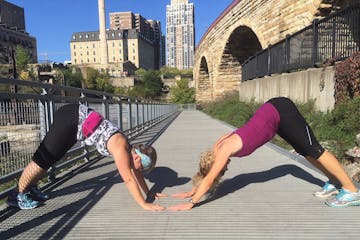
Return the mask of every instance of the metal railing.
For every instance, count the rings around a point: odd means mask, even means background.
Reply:
[[[6,79],[0,78],[0,186],[13,180],[19,177],[24,167],[30,162],[35,151],[48,130],[53,120],[54,114],[59,107],[68,103],[83,103],[101,113],[108,119],[115,124],[131,139],[167,118],[179,113],[177,105],[161,103],[154,101],[144,101],[108,93],[70,87],[60,86],[29,81]],[[80,161],[86,162],[93,158],[100,156],[97,152],[94,147],[87,147],[82,142],[78,142],[57,164],[49,169],[48,174],[50,181],[55,180],[55,176],[59,171],[72,165]],[[5,197],[14,186],[11,186],[0,193],[0,199]]]
[[[360,3],[320,20],[314,20],[312,25],[305,28],[299,31],[274,45],[272,45],[247,59],[242,65],[242,81],[244,81],[277,73],[281,73],[321,66],[326,60],[334,58],[341,60],[360,50]]]

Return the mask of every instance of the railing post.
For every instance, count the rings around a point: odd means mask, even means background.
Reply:
[[[287,34],[285,40],[285,58],[284,67],[283,71],[287,71],[289,70],[290,60],[291,55],[290,54],[290,36],[291,35]]]
[[[132,111],[131,100],[132,99],[128,98],[128,107],[129,111],[128,109],[129,115],[129,130],[132,129]]]
[[[336,17],[334,17],[333,20],[332,35],[332,58],[335,58],[336,54]]]
[[[136,129],[138,129],[140,123],[139,122],[139,106],[137,98],[135,101],[136,109]]]
[[[122,106],[122,99],[120,96],[118,106],[118,125],[121,130],[123,130],[123,121]]]
[[[316,64],[318,60],[317,58],[318,54],[318,20],[316,19],[314,19],[312,24],[313,38],[312,55],[312,66],[316,66]]]
[[[270,45],[272,44],[268,45],[268,52],[267,50],[268,54],[267,69],[267,75],[270,76],[272,72],[271,69],[271,49],[272,45]]]
[[[143,101],[141,101],[142,105],[142,125],[144,125],[145,121],[145,102]]]

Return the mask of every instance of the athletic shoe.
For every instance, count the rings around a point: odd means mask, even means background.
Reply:
[[[321,198],[326,198],[332,195],[338,194],[338,189],[332,184],[328,182],[326,182],[324,186],[319,190],[313,193],[314,196]]]
[[[18,193],[17,197],[18,207],[21,209],[31,209],[35,208],[40,205],[40,202],[37,201],[32,199],[30,196],[30,192],[25,192],[27,193]]]
[[[33,186],[29,187],[29,189],[30,197],[34,200],[41,202],[43,202],[49,199],[49,195],[43,192],[36,186]]]
[[[332,198],[327,200],[326,203],[328,206],[340,208],[342,207],[355,206],[360,205],[360,191],[356,192],[352,192],[344,189],[341,189],[339,193],[334,197]]]

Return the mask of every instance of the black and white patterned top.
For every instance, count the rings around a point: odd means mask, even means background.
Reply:
[[[81,141],[84,141],[85,144],[89,146],[93,146],[94,145],[99,153],[104,156],[110,156],[110,154],[107,148],[107,143],[111,136],[118,132],[121,133],[119,128],[108,120],[103,120],[94,132],[87,138],[84,137],[82,130],[82,125],[87,117],[88,117],[91,111],[88,107],[80,103],[79,108],[79,122],[78,126],[77,139]]]

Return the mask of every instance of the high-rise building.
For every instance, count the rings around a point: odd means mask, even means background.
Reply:
[[[110,18],[110,30],[127,30],[134,29],[138,32],[145,38],[153,42],[154,49],[155,63],[155,69],[158,69],[165,65],[165,46],[162,40],[164,37],[162,34],[160,21],[154,20],[148,20],[139,14],[135,14],[131,12],[115,12],[109,14]]]
[[[194,5],[187,0],[171,0],[171,4],[166,6],[166,45],[167,61],[167,65],[171,67],[175,67],[179,69],[188,69],[193,67],[194,59],[195,39],[194,16]]]

